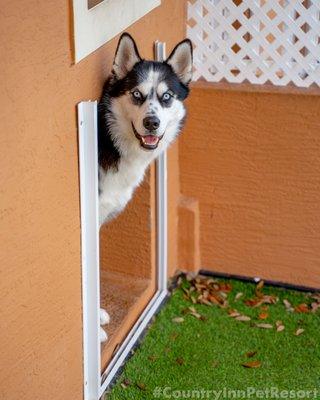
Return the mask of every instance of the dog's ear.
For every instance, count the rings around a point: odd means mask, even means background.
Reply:
[[[123,33],[120,38],[118,44],[113,64],[113,70],[115,74],[118,79],[122,79],[133,67],[137,62],[141,61],[141,58],[138,52],[136,44],[133,38],[127,33]]]
[[[185,85],[189,84],[192,78],[192,61],[193,57],[192,50],[192,42],[188,39],[186,39],[181,42],[175,47],[166,61],[173,69],[179,78]]]

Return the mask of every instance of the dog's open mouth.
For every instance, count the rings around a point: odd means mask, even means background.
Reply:
[[[159,143],[163,136],[157,136],[153,134],[147,135],[140,135],[135,128],[133,122],[132,125],[133,131],[137,139],[139,139],[140,143],[140,145],[144,148],[148,150],[153,150],[157,148]]]

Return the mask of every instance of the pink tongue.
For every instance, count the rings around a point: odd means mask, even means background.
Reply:
[[[144,140],[146,144],[148,144],[152,145],[157,143],[158,142],[158,138],[157,137],[152,135],[147,135],[149,136],[144,136]]]

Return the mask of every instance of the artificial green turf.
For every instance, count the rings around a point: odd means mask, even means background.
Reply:
[[[174,390],[203,389],[210,390],[243,389],[253,387],[261,389],[275,387],[281,390],[318,390],[318,395],[309,398],[320,399],[320,312],[312,313],[287,312],[282,300],[287,298],[293,306],[311,301],[306,293],[267,286],[263,289],[264,293],[279,296],[277,304],[268,306],[269,317],[263,321],[257,319],[262,307],[250,308],[242,300],[254,297],[255,284],[230,280],[232,291],[228,296],[229,306],[250,317],[252,321],[244,322],[237,321],[229,316],[227,310],[219,307],[197,304],[193,307],[206,318],[205,322],[190,315],[184,315],[182,310],[192,305],[183,295],[181,288],[175,289],[169,300],[160,312],[133,356],[127,363],[121,375],[110,392],[105,395],[107,400],[138,399],[154,399],[153,390],[157,387],[171,387],[166,396],[159,396],[160,399],[171,398],[186,398]],[[253,326],[255,322],[275,324],[280,319],[285,327],[283,332],[278,332],[274,329],[264,329]],[[261,363],[260,368],[243,368],[242,363],[258,359]],[[189,398],[204,398],[216,399],[216,393],[207,393],[201,397],[192,394]],[[182,323],[172,322],[173,318],[181,316],[185,319]],[[300,336],[293,335],[299,327],[305,330]],[[243,297],[235,302],[235,297],[238,292],[243,292]],[[254,357],[248,359],[247,352],[257,352]],[[296,398],[307,398],[300,392],[295,394]],[[250,398],[254,399],[259,398],[259,394]]]

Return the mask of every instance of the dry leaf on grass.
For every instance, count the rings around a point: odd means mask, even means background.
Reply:
[[[311,297],[314,301],[315,299],[317,303],[320,303],[320,293],[313,293],[310,295],[310,299]]]
[[[243,293],[242,292],[238,292],[235,297],[235,301],[238,301],[243,295]]]
[[[259,323],[255,324],[256,327],[266,329],[273,329],[273,325],[272,324],[264,323]]]
[[[309,313],[310,311],[310,310],[307,304],[305,303],[301,303],[303,304],[300,304],[293,309],[298,313]]]
[[[280,321],[276,321],[276,331],[279,332],[283,331],[285,328],[285,327],[282,322],[283,321],[278,320]]]
[[[203,298],[200,302],[203,304],[207,305],[208,306],[212,306],[213,304],[209,301],[207,299]]]
[[[170,338],[171,340],[175,340],[179,335],[177,332],[173,332],[170,336]]]
[[[217,285],[219,285],[219,291],[223,292],[227,292],[227,293],[231,292],[232,288],[232,285],[229,283],[221,282]]]
[[[128,379],[124,379],[121,384],[121,387],[125,389],[126,388],[131,384],[130,380]]]
[[[262,297],[263,295],[262,290],[264,286],[264,281],[262,280],[260,280],[256,286],[255,291],[256,296],[258,297]]]
[[[218,294],[214,293],[210,294],[209,294],[207,298],[210,302],[214,304],[221,305],[224,303],[224,299]]]
[[[193,304],[196,304],[197,302],[197,300],[192,296],[190,296],[190,298]]]
[[[184,322],[184,318],[182,317],[176,317],[172,319],[172,322],[179,323],[180,323]]]
[[[183,313],[184,314],[191,315],[200,320],[205,320],[206,318],[196,311],[195,307],[193,306],[191,306],[187,308],[182,311]]]
[[[251,352],[247,352],[246,355],[245,353],[246,357],[250,358],[254,357],[257,353],[257,351],[249,351]]]
[[[219,361],[216,361],[216,360],[212,362],[212,367],[215,368],[219,365]]]
[[[176,363],[179,365],[183,365],[184,363],[184,359],[182,357],[178,357],[176,360]]]
[[[320,303],[314,302],[312,303],[311,304],[311,312],[314,313],[320,308]]]
[[[238,321],[247,322],[245,321],[249,321],[252,319],[248,316],[244,315],[239,315],[241,316],[237,316],[234,318]]]
[[[185,299],[190,300],[194,303],[209,305],[217,305],[223,308],[228,306],[227,298],[228,294],[232,289],[231,283],[219,282],[212,278],[201,275],[195,276],[187,275],[187,279],[190,284],[190,288],[184,290]],[[196,297],[191,297],[191,292],[194,292]]]
[[[150,355],[149,357],[148,355],[148,360],[152,361],[153,363],[157,358],[158,357],[154,355]]]
[[[177,286],[180,287],[183,282],[182,276],[179,276],[177,280]]]
[[[262,313],[260,313],[258,317],[258,319],[263,320],[267,319],[269,316],[269,314],[264,312]]]
[[[251,361],[243,363],[241,365],[246,368],[259,368],[261,366],[261,362],[257,360],[253,361]]]
[[[247,306],[255,308],[258,307],[263,304],[275,304],[278,300],[279,299],[275,296],[271,295],[263,295],[260,297],[258,297],[250,299],[245,300],[244,302]]]
[[[241,315],[237,310],[233,309],[229,309],[228,312],[229,316],[233,318],[237,317]]]
[[[294,309],[290,302],[286,299],[284,299],[283,302],[287,311],[289,312],[293,312],[294,310]]]
[[[187,272],[186,279],[186,280],[190,282],[191,280],[192,282],[193,278],[194,280],[197,274],[194,272],[189,272],[188,274]]]
[[[146,385],[143,383],[141,382],[139,382],[136,384],[139,389],[145,391],[146,389]]]
[[[297,336],[301,335],[305,330],[303,328],[299,328],[295,331],[294,335]]]
[[[200,320],[204,319],[201,317],[204,317],[200,314],[196,312],[190,312],[189,314]]]

